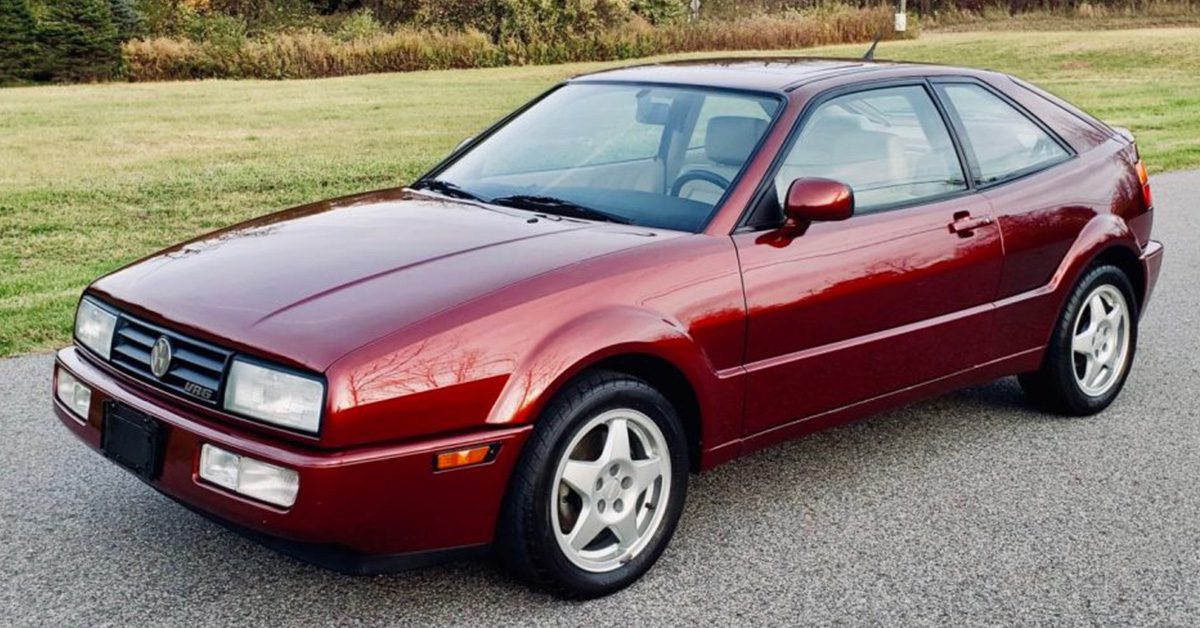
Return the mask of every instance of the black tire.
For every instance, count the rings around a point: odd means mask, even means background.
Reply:
[[[1055,325],[1041,368],[1037,371],[1020,375],[1019,382],[1028,399],[1036,405],[1048,411],[1071,416],[1083,416],[1095,414],[1107,408],[1120,393],[1129,374],[1136,351],[1139,313],[1132,285],[1126,274],[1116,266],[1102,264],[1090,268],[1078,282],[1072,291]],[[1105,285],[1115,287],[1124,297],[1130,313],[1129,344],[1117,381],[1104,393],[1094,396],[1085,393],[1076,379],[1075,355],[1071,347],[1075,323],[1088,297],[1098,288]]]
[[[498,525],[494,548],[498,559],[507,570],[527,582],[565,598],[593,598],[613,593],[636,581],[655,563],[673,536],[684,505],[689,468],[686,438],[675,408],[663,395],[645,382],[630,375],[608,371],[591,371],[566,386],[545,409],[525,446],[513,474]],[[592,418],[606,411],[619,408],[632,408],[650,417],[661,431],[669,452],[671,487],[666,497],[665,515],[645,547],[631,560],[612,571],[601,573],[588,572],[570,561],[559,546],[551,521],[552,497],[557,466],[573,436]]]

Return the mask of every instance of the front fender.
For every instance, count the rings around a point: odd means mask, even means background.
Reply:
[[[737,439],[740,428],[740,396],[735,389],[742,384],[735,370],[728,373],[716,371],[701,347],[680,324],[652,311],[626,306],[594,311],[571,320],[546,334],[519,363],[507,382],[489,416],[488,422],[495,424],[533,423],[554,394],[576,375],[608,358],[632,354],[652,356],[671,363],[685,376],[696,395],[701,414],[699,418],[707,447]]]

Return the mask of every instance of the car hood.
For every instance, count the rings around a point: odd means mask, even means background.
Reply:
[[[582,260],[669,237],[672,233],[618,225],[536,216],[529,212],[445,199],[404,190],[390,190],[312,204],[260,218],[169,248],[98,280],[89,290],[123,310],[230,347],[321,372],[343,354],[406,326],[503,287]]]

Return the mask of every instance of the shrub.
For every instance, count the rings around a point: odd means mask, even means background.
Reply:
[[[208,8],[208,13],[234,16],[241,19],[248,27],[251,32],[272,32],[290,28],[308,26],[315,13],[313,3],[309,0],[204,0]]]
[[[384,31],[382,25],[369,9],[361,9],[352,13],[344,19],[335,34],[335,38],[342,42],[346,42],[380,36]]]
[[[690,9],[686,0],[633,0],[630,7],[634,13],[644,18],[652,24],[662,24],[675,21],[686,16]]]
[[[16,81],[31,78],[36,74],[40,61],[36,38],[36,24],[26,0],[0,0],[0,83]]]
[[[361,8],[371,11],[376,18],[385,24],[392,25],[412,21],[420,10],[424,0],[360,0]]]
[[[236,50],[206,44],[168,39],[128,42],[124,48],[127,78],[137,81],[206,78],[311,78],[367,73],[624,59],[664,53],[717,50],[784,49],[871,39],[878,32],[890,33],[891,13],[887,7],[865,10],[842,8],[776,17],[762,16],[726,22],[678,22],[656,28],[635,20],[620,27],[582,33],[569,40],[561,37],[524,40],[512,37],[496,43],[490,35],[474,30],[449,32],[435,29],[400,28],[393,32],[345,40],[317,32],[280,33],[250,39]]]
[[[198,13],[208,11],[207,0],[133,0],[134,7],[141,19],[142,28],[145,34],[151,37],[170,36],[175,36],[183,34],[187,23],[191,17]]]
[[[500,44],[508,40],[517,40],[527,45],[531,42],[556,43],[572,37],[584,36],[593,31],[610,28],[623,24],[630,15],[627,0],[439,0],[425,2],[415,18],[423,26],[446,30],[475,30],[488,34],[493,43]]]
[[[210,12],[206,13],[191,13],[187,15],[184,28],[188,37],[195,42],[206,44],[223,50],[236,51],[246,44],[248,28],[245,20],[240,17],[222,13]]]
[[[38,39],[43,56],[45,78],[62,82],[82,82],[109,79],[116,75],[121,61],[121,50],[118,32],[113,22],[111,9],[107,0],[55,0],[48,4],[45,18],[38,31]]]
[[[182,80],[212,78],[228,76],[227,71],[202,45],[188,39],[162,37],[148,40],[137,40],[126,42],[123,46],[125,61],[125,77],[131,81],[149,81],[173,79]]]

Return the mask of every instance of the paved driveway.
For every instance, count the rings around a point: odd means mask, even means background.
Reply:
[[[968,390],[757,454],[695,479],[682,527],[658,566],[640,583],[620,594],[589,603],[565,603],[511,583],[487,563],[469,563],[372,578],[345,577],[304,566],[243,540],[172,503],[75,442],[52,416],[48,401],[51,358],[34,356],[0,362],[0,624],[120,625],[495,624],[705,625],[738,623],[959,624],[1200,624],[1200,253],[1200,171],[1156,177],[1157,236],[1167,243],[1167,265],[1144,327],[1134,372],[1120,400],[1102,416],[1074,420],[1044,416],[1026,408],[1013,379]]]

